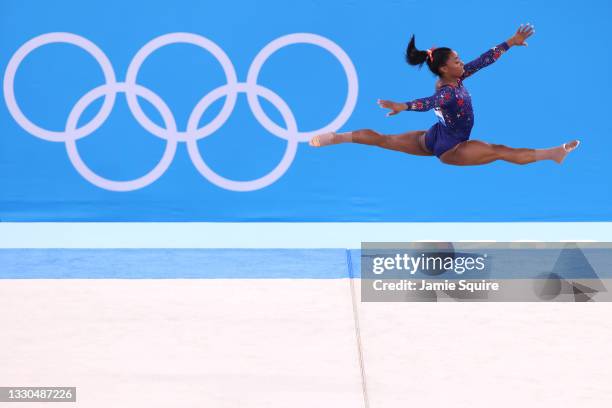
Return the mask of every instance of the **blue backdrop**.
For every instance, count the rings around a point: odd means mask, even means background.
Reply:
[[[10,221],[611,221],[612,217],[610,98],[612,4],[607,1],[494,2],[477,0],[428,2],[422,1],[242,1],[234,2],[182,0],[117,1],[32,1],[4,0],[0,5],[0,65],[4,82],[0,112],[0,220]],[[375,102],[379,98],[403,101],[433,94],[434,78],[426,68],[420,71],[403,63],[403,53],[410,35],[415,32],[418,47],[449,46],[457,50],[466,62],[511,36],[520,23],[534,23],[537,32],[526,47],[513,48],[497,62],[465,82],[473,97],[476,118],[472,138],[519,147],[548,147],[578,137],[584,144],[561,166],[548,162],[519,166],[501,162],[481,167],[457,167],[441,164],[437,159],[410,156],[367,146],[343,145],[315,150],[303,142],[308,134],[275,135],[250,108],[245,91],[259,91],[263,113],[282,128],[291,127],[291,113],[299,133],[323,128],[339,115],[350,92],[356,92],[356,105],[348,103],[341,129],[372,128],[388,134],[428,128],[436,121],[433,112],[411,112],[388,118]],[[194,165],[185,143],[190,115],[202,97],[228,82],[217,57],[195,45],[184,43],[162,46],[143,60],[134,85],[145,115],[150,117],[149,131],[136,120],[120,85],[98,88],[109,80],[94,56],[72,44],[51,41],[70,38],[86,47],[99,47],[98,59],[107,58],[118,83],[122,83],[139,50],[151,40],[170,33],[191,33],[215,44],[235,71],[237,83],[244,84],[258,53],[270,43],[293,33],[310,33],[344,55],[357,74],[350,85],[341,61],[330,51],[313,44],[290,44],[275,51],[263,63],[255,85],[239,85],[235,107],[211,134],[191,143],[199,148],[205,168]],[[194,126],[202,128],[222,112],[225,100],[222,92],[204,102],[211,103]],[[10,62],[23,45],[37,37],[50,43],[27,52],[10,79]],[[100,182],[93,173],[113,181],[137,180],[156,167],[161,157],[165,157],[149,179],[132,184]],[[70,160],[79,156],[92,173],[84,176]],[[274,170],[280,161],[285,167],[256,183],[231,183],[259,179]],[[11,93],[24,116],[20,120],[11,107]],[[81,101],[82,116],[74,106],[86,93],[91,99]],[[114,106],[100,96],[116,94]],[[94,128],[82,127],[95,118],[101,119]],[[38,131],[23,125],[25,118],[39,127]]]

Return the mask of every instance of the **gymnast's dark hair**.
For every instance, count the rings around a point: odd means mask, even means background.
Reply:
[[[433,63],[428,57],[428,52],[426,51],[418,50],[415,45],[415,37],[413,34],[406,49],[405,56],[406,62],[411,65],[418,65],[420,67],[426,62],[430,70],[436,75],[441,76],[440,68],[445,65],[452,52],[450,48],[445,47],[435,48],[432,53]]]

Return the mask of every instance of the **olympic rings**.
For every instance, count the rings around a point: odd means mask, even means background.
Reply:
[[[8,63],[3,82],[3,90],[8,110],[17,123],[26,131],[36,137],[48,141],[65,143],[68,157],[79,174],[91,183],[101,188],[113,191],[133,191],[151,184],[164,174],[173,161],[178,143],[186,143],[189,156],[197,170],[209,181],[222,188],[234,191],[254,191],[270,185],[283,176],[295,158],[298,143],[307,141],[315,134],[337,130],[347,122],[356,105],[358,93],[358,82],[356,70],[348,55],[336,44],[325,37],[308,33],[296,33],[280,37],[266,45],[256,56],[248,71],[246,82],[239,82],[232,62],[226,54],[217,44],[202,36],[190,33],[169,33],[153,39],[140,49],[129,64],[124,82],[117,82],[111,62],[101,49],[90,40],[72,33],[57,32],[44,34],[29,40],[18,49]],[[106,83],[93,89],[80,98],[70,112],[64,131],[54,131],[43,128],[30,121],[21,110],[15,97],[14,84],[16,73],[23,60],[33,51],[40,47],[53,43],[68,43],[83,49],[91,55],[101,67]],[[340,61],[347,77],[348,87],[347,97],[341,111],[335,119],[321,129],[300,132],[292,111],[281,97],[269,89],[257,84],[258,75],[263,65],[270,56],[281,48],[297,43],[303,43],[316,45],[328,51]],[[150,133],[166,141],[166,147],[161,159],[151,171],[137,179],[126,181],[113,181],[94,173],[84,162],[78,153],[77,141],[93,133],[101,127],[112,111],[117,93],[125,93],[130,111],[137,122]],[[213,90],[201,98],[191,112],[184,133],[178,130],[173,113],[160,96],[137,83],[138,73],[144,61],[159,48],[176,43],[185,43],[197,46],[212,54],[222,67],[227,83]],[[278,165],[265,176],[249,181],[237,181],[228,179],[215,173],[205,162],[196,142],[218,130],[229,119],[240,93],[246,93],[248,103],[256,119],[267,131],[287,141],[286,150]],[[259,102],[258,97],[264,97],[278,109],[285,123],[286,128],[279,126],[266,115]],[[104,101],[100,110],[91,121],[78,128],[79,118],[89,105],[102,96]],[[226,99],[221,110],[212,121],[198,128],[199,122],[208,107],[222,96]],[[144,98],[158,110],[164,122],[165,128],[159,126],[146,115],[139,105],[138,97]]]

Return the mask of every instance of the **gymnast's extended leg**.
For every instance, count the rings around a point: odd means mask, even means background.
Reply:
[[[426,130],[412,131],[394,135],[384,135],[370,129],[363,129],[351,132],[341,133],[331,132],[316,136],[311,139],[310,145],[314,147],[318,147],[342,143],[355,143],[376,146],[386,149],[398,151],[414,155],[427,156],[433,155],[428,150],[425,144],[425,138]]]
[[[567,155],[579,145],[579,141],[575,140],[553,148],[545,149],[513,148],[504,145],[487,143],[477,140],[471,140],[462,142],[440,156],[440,160],[446,164],[459,165],[478,165],[487,164],[497,160],[502,160],[517,164],[526,164],[544,160],[552,160],[561,164]]]

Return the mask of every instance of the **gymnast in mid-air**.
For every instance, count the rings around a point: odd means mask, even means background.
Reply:
[[[310,146],[319,147],[341,143],[356,143],[376,146],[419,156],[436,156],[444,163],[454,165],[480,165],[502,160],[517,164],[526,164],[544,160],[552,160],[560,164],[570,152],[579,145],[579,140],[573,140],[560,146],[545,149],[513,148],[499,144],[492,144],[477,140],[469,140],[474,121],[474,116],[470,94],[464,86],[464,80],[483,68],[493,63],[512,46],[527,46],[526,39],[535,33],[534,27],[530,24],[520,26],[514,35],[506,41],[489,50],[476,59],[464,65],[456,51],[445,47],[433,48],[423,51],[416,49],[414,34],[407,47],[405,57],[408,64],[422,66],[425,62],[430,70],[439,77],[434,96],[405,102],[395,102],[387,100],[378,100],[379,107],[391,110],[386,116],[395,115],[403,111],[427,111],[434,109],[439,121],[428,130],[411,131],[397,135],[384,135],[370,129],[366,129],[342,133],[331,132],[314,136],[310,141]]]

